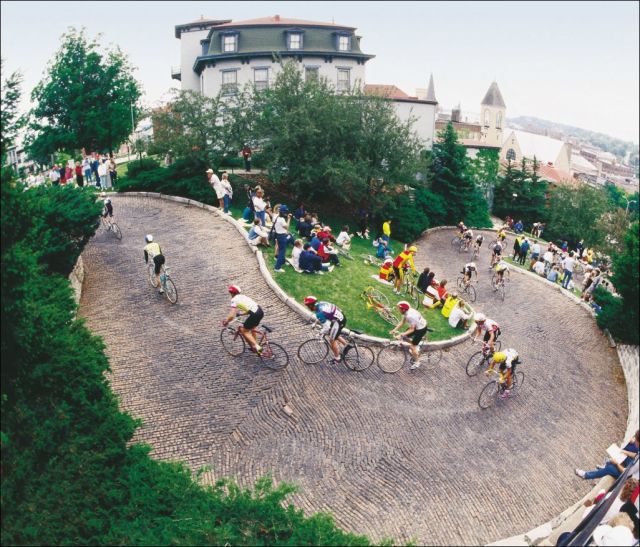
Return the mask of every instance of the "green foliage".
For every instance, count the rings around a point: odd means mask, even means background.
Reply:
[[[614,339],[630,344],[635,345],[639,344],[638,327],[638,316],[637,312],[628,308],[622,298],[613,295],[603,287],[597,287],[593,296],[596,303],[602,307],[596,318],[598,326],[602,329],[607,329]]]
[[[160,168],[160,163],[154,159],[148,158],[144,158],[139,160],[133,160],[129,162],[128,161],[126,174],[127,178],[132,179],[138,176],[139,173],[146,171],[151,171]]]
[[[495,188],[498,182],[498,174],[500,165],[499,160],[499,150],[495,149],[480,149],[474,158],[470,160],[470,175],[473,179],[475,186],[480,189],[488,204],[492,207],[494,196]]]
[[[13,145],[18,131],[24,124],[24,118],[19,115],[19,108],[21,93],[22,73],[15,72],[2,81],[1,94],[1,117],[0,134],[1,158],[0,165],[5,165],[7,149]],[[0,64],[4,63],[3,59]]]
[[[49,66],[45,77],[32,92],[32,100],[37,103],[31,114],[34,120],[31,126],[32,132],[29,138],[28,149],[33,157],[46,159],[46,155],[61,149],[72,152],[81,148],[88,150],[111,151],[125,141],[131,131],[131,105],[137,101],[141,94],[140,85],[132,75],[133,69],[124,54],[117,48],[103,54],[98,51],[98,42],[88,40],[83,29],[79,32],[72,27],[61,39],[61,46]]]
[[[466,224],[479,227],[491,226],[486,202],[475,182],[470,170],[466,150],[462,145],[458,144],[457,135],[450,122],[439,135],[439,141],[435,142],[433,148],[433,162],[432,166],[433,176],[431,184],[431,191],[444,199],[445,223],[456,224],[462,219]]]

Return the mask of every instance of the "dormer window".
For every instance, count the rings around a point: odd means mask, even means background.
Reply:
[[[349,35],[338,35],[337,40],[338,40],[337,47],[338,51],[350,51],[351,47],[351,39]]]
[[[288,42],[287,46],[289,50],[301,50],[303,47],[303,37],[302,33],[298,32],[290,32],[288,35]]]
[[[227,34],[222,34],[222,53],[230,53],[237,52],[238,46],[238,33],[231,33]]]

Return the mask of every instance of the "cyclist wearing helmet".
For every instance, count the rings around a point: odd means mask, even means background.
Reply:
[[[472,274],[475,272],[476,282],[478,278],[478,274],[477,267],[474,261],[469,263],[465,264],[461,273],[464,275],[464,284],[467,285],[471,280]]]
[[[506,271],[508,276],[510,279],[510,271],[508,263],[502,259],[501,258],[495,266],[495,271],[499,280],[504,280],[504,274]]]
[[[467,228],[463,233],[463,238],[469,242],[473,239],[473,232],[471,228]]]
[[[405,332],[397,334],[397,338],[407,337],[411,336],[410,345],[409,349],[412,356],[412,364],[410,367],[411,370],[417,369],[421,364],[419,360],[420,355],[419,350],[419,345],[422,339],[425,335],[427,331],[427,322],[419,311],[410,307],[409,303],[405,301],[401,301],[397,305],[403,316],[402,321],[394,328],[389,332],[395,336],[399,329],[406,323],[410,326]]]
[[[475,240],[475,248],[479,251],[484,239],[484,237],[482,234],[478,234]]]
[[[160,271],[161,267],[165,262],[165,258],[158,243],[154,241],[153,236],[149,234],[145,236],[145,241],[147,244],[144,248],[144,253],[145,263],[148,263],[148,258],[152,259],[155,267],[154,270],[156,277],[156,284],[159,288],[160,295],[164,292],[160,280]]]
[[[322,325],[322,334],[329,334],[330,346],[334,356],[332,361],[336,363],[341,362],[341,354],[338,347],[338,343],[346,346],[346,341],[340,335],[346,323],[347,319],[341,310],[335,305],[328,302],[318,301],[316,297],[310,295],[305,297],[303,302],[310,310],[314,312],[318,320]]]
[[[462,237],[462,235],[467,229],[467,228],[462,220],[458,223],[457,227],[459,232],[460,237]]]
[[[473,334],[473,341],[475,342],[478,336],[480,336],[484,331],[484,336],[483,340],[486,344],[487,342],[492,354],[494,350],[494,343],[501,333],[499,326],[496,322],[487,318],[483,313],[476,313],[474,317],[476,324],[476,328]]]
[[[254,335],[256,327],[259,325],[264,315],[263,311],[259,305],[252,299],[245,295],[241,294],[241,289],[235,285],[228,286],[228,291],[232,296],[229,314],[222,322],[225,327],[239,315],[248,315],[242,326],[238,327],[239,332],[247,342],[253,351],[260,354],[263,348],[258,345]]]
[[[104,202],[104,206],[102,214],[102,217],[105,218],[108,216],[113,218],[113,206],[110,198],[106,198]]]
[[[416,246],[412,245],[400,253],[395,259],[393,263],[393,268],[395,276],[394,283],[394,294],[400,294],[400,289],[404,276],[404,270],[408,265],[415,274],[416,272],[413,257],[417,250]]]
[[[518,354],[516,350],[512,348],[509,348],[502,351],[495,352],[489,362],[489,366],[485,374],[490,375],[493,371],[496,364],[499,366],[499,384],[507,384],[500,396],[506,398],[510,395],[510,391],[512,384],[513,375],[515,374],[516,366],[520,363]]]

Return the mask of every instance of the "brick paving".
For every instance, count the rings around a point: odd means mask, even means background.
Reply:
[[[255,258],[232,226],[203,209],[148,198],[116,196],[113,201],[124,236],[121,242],[99,232],[84,252],[86,275],[80,310],[91,329],[105,339],[112,369],[110,379],[124,409],[145,422],[133,440],[151,444],[153,457],[164,460],[181,459],[194,469],[211,464],[206,480],[233,474],[245,486],[267,472],[301,487],[291,501],[308,512],[331,511],[340,527],[378,539],[390,536],[401,542],[414,538],[418,544],[481,544],[523,532],[554,517],[586,493],[590,485],[573,475],[573,467],[590,467],[602,460],[605,447],[623,437],[627,406],[624,382],[616,357],[586,311],[537,282],[514,273],[511,292],[503,304],[490,297],[486,269],[481,274],[478,306],[503,326],[503,342],[520,350],[527,379],[520,397],[488,411],[480,411],[476,402],[484,380],[466,377],[463,366],[476,348],[467,343],[447,350],[438,369],[383,375],[375,366],[361,374],[323,364],[308,368],[293,359],[297,347],[310,333],[301,319],[275,297],[260,275]],[[293,360],[285,372],[263,370],[252,355],[234,359],[225,354],[217,336],[229,302],[225,287],[236,282],[265,308],[265,323],[275,328],[273,339],[287,348]],[[179,303],[173,307],[148,286],[142,253],[144,234],[151,232],[162,246],[179,292]],[[450,232],[438,232],[419,242],[418,265],[428,265],[454,281],[462,258],[449,246]],[[285,403],[294,410],[290,417],[281,409]]]

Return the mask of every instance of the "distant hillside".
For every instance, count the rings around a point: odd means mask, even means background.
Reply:
[[[638,146],[631,142],[622,140],[605,134],[529,116],[521,116],[513,118],[507,118],[507,124],[514,127],[537,133],[544,133],[556,138],[563,138],[572,137],[611,153],[615,155],[619,161],[626,163],[628,161],[630,165],[638,166]]]

